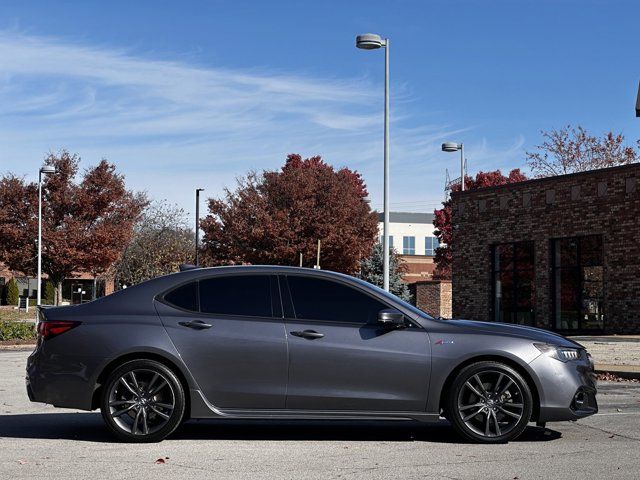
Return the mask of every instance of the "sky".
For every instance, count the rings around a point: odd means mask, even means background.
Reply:
[[[442,141],[464,142],[469,172],[526,167],[525,154],[542,142],[540,131],[580,124],[596,135],[611,130],[623,133],[630,144],[640,137],[640,121],[633,112],[640,74],[637,35],[638,1],[571,0],[397,1],[214,1],[0,1],[0,175],[11,171],[33,181],[46,154],[65,148],[80,155],[85,168],[105,158],[117,165],[130,187],[194,212],[194,188],[205,188],[206,197],[217,197],[249,170],[279,169],[288,154],[320,155],[331,165],[359,170],[367,184],[373,208],[382,209],[384,52],[355,49],[355,35],[372,31],[389,38],[391,96],[390,199],[392,211],[432,211],[443,199],[446,170],[459,177],[459,156],[440,152]]]

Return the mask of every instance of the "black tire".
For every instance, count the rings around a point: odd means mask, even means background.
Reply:
[[[530,420],[533,409],[533,398],[528,384],[516,370],[504,364],[493,361],[482,361],[463,368],[454,379],[447,397],[445,408],[448,419],[459,434],[466,439],[478,443],[504,443],[515,439],[523,432]]]
[[[159,442],[175,431],[185,415],[185,394],[181,383],[173,371],[162,363],[152,360],[142,359],[127,362],[114,370],[108,377],[102,389],[100,406],[103,419],[108,429],[118,440],[134,443],[148,443]],[[126,411],[119,415],[114,415],[124,410]]]

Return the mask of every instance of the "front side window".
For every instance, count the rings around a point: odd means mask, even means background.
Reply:
[[[492,253],[493,259],[493,273],[492,277],[493,285],[494,321],[533,326],[534,322],[535,289],[534,274],[534,244],[530,241],[494,245]]]
[[[296,319],[330,321],[348,323],[373,323],[377,321],[379,311],[388,307],[383,303],[368,295],[346,285],[323,279],[299,276],[286,276],[293,301]]]
[[[404,237],[403,238],[403,254],[406,255],[415,255],[415,237],[411,236],[406,236]]]
[[[164,300],[172,305],[185,310],[194,311],[198,312],[197,291],[197,282],[194,281],[179,287],[171,291],[164,295]]]
[[[603,256],[603,242],[601,234],[580,237],[566,238],[552,240],[552,251],[555,328],[559,330],[602,330],[604,326],[604,279]]]
[[[425,237],[425,255],[428,256],[435,256],[436,250],[439,246],[439,242],[437,238],[435,237]]]
[[[272,317],[272,307],[269,275],[239,275],[237,276],[222,276],[209,278],[199,281],[200,312],[224,315],[233,315],[259,317]]]

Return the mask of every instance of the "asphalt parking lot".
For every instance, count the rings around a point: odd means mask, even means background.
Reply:
[[[599,385],[600,414],[580,421],[549,424],[547,431],[531,425],[519,440],[506,445],[488,446],[461,443],[447,423],[426,426],[410,422],[383,423],[305,422],[234,422],[204,421],[187,423],[171,437],[160,444],[132,445],[113,442],[103,427],[99,413],[76,412],[28,402],[24,386],[24,367],[28,351],[0,351],[0,479],[40,478],[63,479],[175,478],[256,479],[359,478],[366,479],[553,479],[638,479],[640,475],[640,383],[603,383]]]

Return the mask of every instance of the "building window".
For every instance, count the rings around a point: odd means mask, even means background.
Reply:
[[[435,256],[436,250],[439,246],[439,242],[437,238],[435,237],[425,237],[425,255],[428,256]]]
[[[552,240],[553,292],[553,310],[556,329],[565,331],[578,330],[602,330],[604,326],[604,297],[603,240],[601,235],[556,239]]]
[[[415,237],[411,236],[404,236],[403,239],[403,254],[406,255],[415,255]]]
[[[392,249],[393,249],[394,246],[393,237],[392,235],[389,235],[389,248]],[[384,237],[381,235],[379,238],[379,243],[382,245],[384,242]]]
[[[531,326],[535,324],[534,315],[535,292],[534,273],[534,243],[530,241],[494,245],[492,249],[493,265],[493,273],[492,277],[493,289],[494,321],[512,323]]]
[[[604,182],[599,182],[597,186],[597,193],[599,197],[603,197],[607,195],[607,190],[608,190],[607,186],[607,182],[603,181]]]

